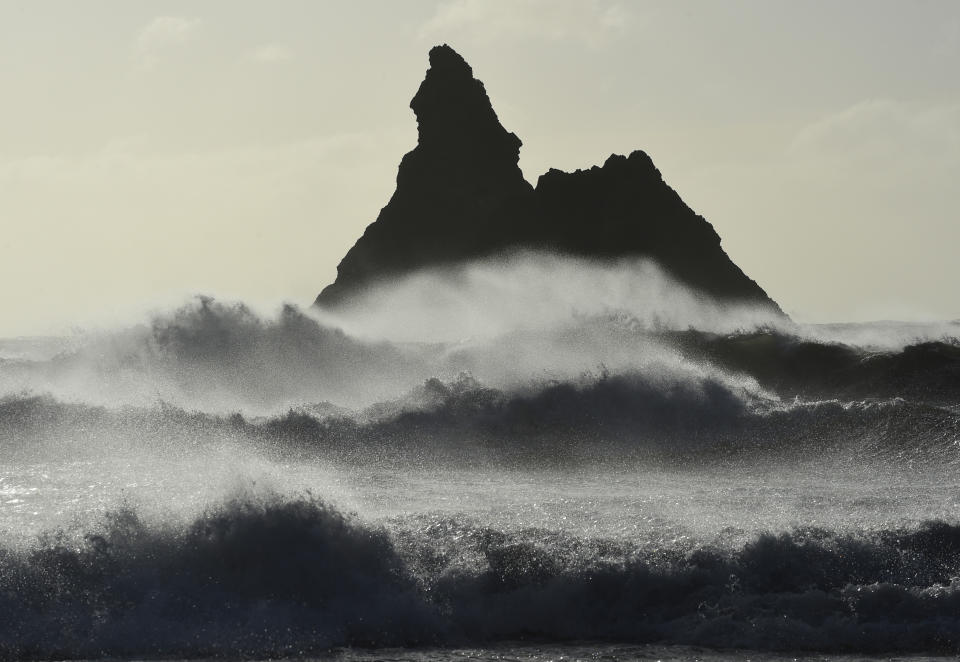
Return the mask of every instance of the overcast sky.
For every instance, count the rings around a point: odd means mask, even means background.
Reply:
[[[568,170],[599,164],[612,152],[648,151],[672,188],[716,227],[730,256],[794,317],[804,321],[960,317],[960,1],[808,1],[619,2],[550,0],[454,0],[419,2],[171,2],[0,0],[0,335],[49,333],[131,319],[148,307],[174,304],[195,293],[211,293],[269,307],[284,299],[306,306],[333,277],[338,260],[390,198],[400,157],[416,143],[416,122],[408,104],[424,75],[429,47],[446,42],[459,51],[484,83],[504,126],[523,139],[520,165],[531,183],[550,166]]]

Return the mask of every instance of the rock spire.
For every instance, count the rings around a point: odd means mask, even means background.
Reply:
[[[598,259],[645,257],[653,259],[676,279],[722,302],[759,304],[779,311],[779,307],[733,263],[720,246],[720,237],[706,220],[692,211],[664,181],[648,155],[636,150],[628,156],[612,155],[603,165],[568,173],[552,169],[540,177],[535,189],[524,179],[518,164],[521,140],[502,126],[482,85],[464,59],[447,45],[431,48],[426,76],[410,105],[418,120],[418,145],[400,161],[395,194],[339,264],[336,281],[320,293],[315,304],[331,308],[377,283],[422,268],[477,259],[517,249],[545,250]]]

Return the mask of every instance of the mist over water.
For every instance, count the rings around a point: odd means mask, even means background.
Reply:
[[[132,327],[68,338],[0,340],[0,615],[0,657],[49,659],[139,656],[297,656],[341,646],[474,648],[492,657],[514,642],[684,645],[788,651],[957,653],[960,649],[960,479],[960,327],[956,324],[803,325],[748,307],[719,307],[682,288],[650,262],[596,263],[537,254],[515,254],[494,262],[424,272],[389,283],[333,312],[285,306],[272,316],[258,315],[242,303],[200,297]]]
[[[601,261],[533,252],[514,252],[497,259],[423,271],[378,286],[323,317],[357,335],[403,341],[458,341],[467,338],[492,338],[519,330],[547,330],[566,327],[575,322],[598,317],[621,317],[647,329],[683,329],[689,327],[717,331],[732,331],[764,325],[781,325],[784,320],[770,311],[751,306],[724,305],[688,289],[673,280],[652,261],[640,259]]]

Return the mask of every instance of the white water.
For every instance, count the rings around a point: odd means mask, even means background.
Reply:
[[[377,647],[329,653],[344,660],[391,659],[756,659],[754,654],[644,643],[700,644],[730,648],[939,652],[960,650],[960,624],[950,616],[960,593],[960,561],[952,547],[960,536],[960,429],[949,389],[929,402],[891,399],[887,382],[875,384],[880,397],[851,401],[783,398],[756,378],[683,351],[668,334],[692,326],[711,333],[754,332],[759,318],[748,310],[725,317],[651,272],[640,290],[627,267],[606,272],[589,265],[566,266],[539,258],[495,272],[472,266],[452,289],[429,274],[399,285],[389,304],[370,302],[337,318],[350,336],[290,307],[271,320],[239,307],[202,300],[137,327],[90,337],[0,341],[0,583],[0,607],[20,619],[10,632],[0,626],[0,657],[139,656],[302,656],[346,644]],[[801,327],[767,320],[759,344],[846,343],[853,353],[898,352],[914,341],[952,340],[956,324]],[[501,305],[519,281],[535,277],[552,284],[531,300]],[[614,298],[597,302],[582,294],[601,285]]]

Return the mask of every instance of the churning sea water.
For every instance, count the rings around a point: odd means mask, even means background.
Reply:
[[[941,329],[825,328],[670,329],[618,315],[582,317],[481,340],[420,343],[358,340],[288,307],[276,320],[264,320],[241,308],[204,300],[143,327],[57,345],[45,354],[43,341],[9,344],[0,371],[0,657],[7,659],[188,659],[487,660],[793,660],[919,659],[960,653],[960,389],[957,343]]]

